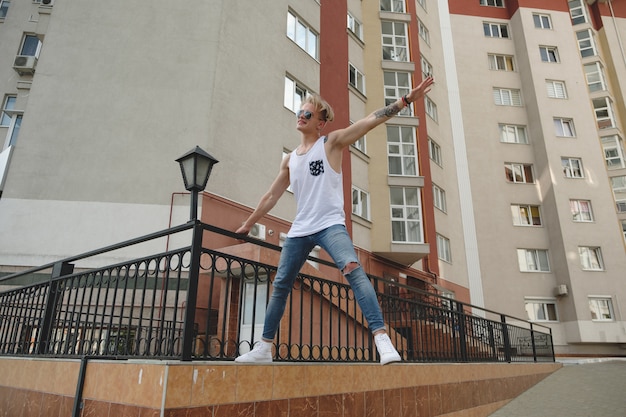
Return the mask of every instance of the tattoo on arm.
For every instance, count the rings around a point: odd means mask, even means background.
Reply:
[[[393,103],[389,105],[376,111],[375,112],[374,114],[377,119],[379,118],[386,117],[392,117],[397,114],[402,110],[396,103]]]

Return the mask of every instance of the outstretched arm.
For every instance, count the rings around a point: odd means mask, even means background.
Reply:
[[[245,234],[249,233],[253,225],[272,209],[283,194],[289,185],[289,170],[288,165],[290,154],[282,160],[278,174],[267,192],[263,195],[256,208],[253,212],[239,228],[234,232],[238,234]]]
[[[395,102],[385,107],[375,111],[369,115],[346,128],[334,131],[328,134],[328,144],[334,148],[343,148],[352,144],[372,129],[396,115],[407,105],[421,98],[430,91],[430,88],[434,81],[433,77],[428,77],[421,82],[417,87],[413,89],[406,95]]]

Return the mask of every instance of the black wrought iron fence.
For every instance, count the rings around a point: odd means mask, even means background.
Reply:
[[[203,236],[210,232],[233,238],[233,245],[241,242],[241,237],[223,229],[197,222],[187,224],[0,279],[0,314],[0,355],[36,355],[62,357],[162,358],[189,360],[231,360],[248,349],[260,338],[264,314],[277,266],[202,247]],[[370,276],[377,293],[392,340],[406,362],[473,362],[554,361],[552,337],[549,328],[456,301],[378,277]],[[276,339],[275,361],[310,361],[367,362],[376,360],[371,334],[348,284],[301,273],[296,282]],[[191,233],[191,244],[104,267],[75,269],[75,265],[93,257],[168,237],[178,233]],[[34,277],[31,284],[10,287],[26,276]],[[261,245],[271,250],[281,250],[264,242],[245,239],[250,243]]]

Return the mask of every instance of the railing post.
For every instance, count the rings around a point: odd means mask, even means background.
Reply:
[[[506,316],[503,314],[501,314],[502,331],[503,337],[504,349],[505,355],[505,359],[507,362],[511,362],[511,347],[508,330],[508,326],[506,322]]]
[[[200,259],[202,251],[202,240],[203,230],[201,222],[197,220],[193,220],[194,222],[191,247],[189,277],[187,294],[187,298],[183,328],[182,361],[191,361],[193,353],[194,333],[195,318],[198,286],[200,265]]]
[[[50,278],[47,298],[42,321],[41,330],[38,337],[37,348],[37,354],[45,354],[49,343],[52,332],[52,328],[57,309],[57,306],[60,293],[59,284],[57,278],[73,273],[74,265],[67,262],[58,262],[53,265],[52,272]]]
[[[533,324],[531,321],[530,326],[530,332],[532,349],[534,362],[537,362],[537,354],[535,341],[534,334]]]
[[[467,322],[465,319],[463,304],[460,302],[455,302],[456,306],[457,314],[456,313],[457,320],[457,324],[459,335],[459,346],[461,358],[462,361],[468,361],[467,345],[466,334],[467,334],[466,329]]]

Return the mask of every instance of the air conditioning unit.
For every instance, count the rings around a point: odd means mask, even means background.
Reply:
[[[559,284],[561,285],[557,285],[554,290],[556,296],[563,296],[568,295],[568,288],[566,284]]]
[[[47,6],[53,6],[54,2],[54,0],[41,0],[41,4]]]
[[[262,240],[266,240],[266,226],[262,224],[256,223],[255,223],[253,227],[251,229],[249,233],[249,236]]]
[[[37,62],[37,58],[34,56],[17,55],[15,59],[13,67],[17,73],[21,75],[28,74],[34,74]]]

